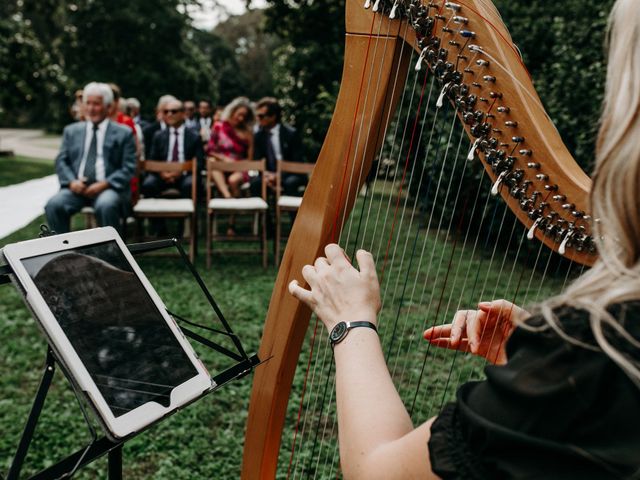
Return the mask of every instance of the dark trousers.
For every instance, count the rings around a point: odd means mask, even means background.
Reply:
[[[104,190],[94,200],[74,193],[67,188],[63,188],[52,197],[45,206],[45,213],[49,227],[57,233],[66,233],[70,231],[70,219],[72,215],[78,212],[85,206],[92,206],[95,212],[96,220],[99,226],[112,226],[122,234],[122,222],[130,202],[130,192],[121,193],[111,189]]]
[[[178,189],[182,198],[191,198],[192,184],[193,180],[191,174],[183,175],[177,178],[177,180],[173,183],[166,183],[159,175],[151,173],[147,175],[144,179],[141,186],[141,191],[142,195],[148,198],[158,197],[165,190],[173,188]]]

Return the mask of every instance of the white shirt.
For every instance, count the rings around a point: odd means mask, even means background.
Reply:
[[[279,161],[283,160],[282,150],[280,142],[280,134],[279,136],[280,128],[280,122],[269,130],[270,138],[276,158]]]
[[[178,136],[178,158],[181,163],[185,161],[184,156],[184,139],[185,125],[183,124],[177,128]],[[176,138],[176,128],[171,127],[169,133],[169,146],[167,154],[167,161],[172,161],[173,150]]]
[[[105,181],[105,171],[103,149],[104,141],[109,121],[106,117],[98,126],[96,137],[97,143],[95,171],[96,177],[96,181]],[[93,135],[93,123],[89,121],[86,122],[86,130],[83,154],[77,177],[79,179],[83,178],[87,158]]]

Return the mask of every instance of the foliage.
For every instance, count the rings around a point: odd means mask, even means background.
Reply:
[[[312,0],[269,0],[269,7],[266,12],[267,18],[266,28],[283,38],[283,45],[276,50],[273,71],[276,93],[282,100],[286,116],[302,133],[311,161],[317,156],[333,110],[338,90],[342,63],[344,39],[344,0],[328,2],[320,2]]]
[[[190,8],[198,8],[198,0],[129,1],[125,0],[77,0],[73,2],[62,0],[10,0],[3,4],[0,22],[0,53],[4,61],[0,65],[0,125],[44,126],[57,130],[70,120],[68,113],[73,91],[90,81],[111,81],[119,84],[125,96],[136,96],[141,100],[144,112],[150,115],[159,96],[168,93],[184,98],[210,98],[217,102],[222,74],[215,67],[228,62],[234,52],[223,46],[213,51],[206,51],[197,40],[203,32],[193,30],[190,18],[185,12]]]
[[[221,103],[226,103],[236,95],[232,95],[233,87],[238,81],[238,77],[244,81],[243,86],[244,90],[238,93],[255,100],[274,93],[273,78],[273,54],[282,44],[282,40],[264,28],[265,20],[264,10],[252,10],[242,15],[230,17],[227,21],[220,24],[213,30],[212,34],[220,37],[231,48],[231,57],[237,62],[237,69],[221,79],[227,88],[220,88],[220,95]]]

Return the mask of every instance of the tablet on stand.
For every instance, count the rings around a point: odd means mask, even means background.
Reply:
[[[31,478],[53,478],[65,473],[70,473],[110,450],[110,478],[121,478],[121,444],[150,426],[227,382],[246,374],[259,363],[257,356],[248,356],[195,269],[176,240],[156,241],[127,247],[114,229],[107,227],[46,237],[5,246],[2,253],[7,265],[4,269],[19,289],[48,341],[47,366],[8,478],[18,478],[57,360],[78,396],[89,405],[107,436],[99,440],[82,409],[93,437],[91,445]],[[131,254],[169,247],[176,248],[208,300],[233,342],[236,351],[231,350],[188,329],[177,325],[176,319],[211,330],[169,312]],[[185,335],[237,361],[234,366],[212,377],[198,358]]]

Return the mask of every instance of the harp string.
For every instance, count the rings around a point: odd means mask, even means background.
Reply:
[[[381,284],[384,280],[384,289],[385,295],[391,288],[391,273],[396,271],[405,274],[399,299],[399,305],[393,327],[395,333],[397,330],[402,304],[404,303],[405,295],[410,283],[409,281],[411,270],[413,266],[412,260],[409,261],[404,271],[405,257],[408,247],[409,237],[407,236],[402,247],[401,232],[403,225],[408,223],[410,231],[413,225],[416,208],[415,201],[410,215],[408,213],[408,199],[405,197],[401,212],[399,212],[404,185],[407,180],[407,176],[408,160],[412,154],[413,144],[416,132],[416,123],[414,120],[414,124],[411,134],[410,145],[405,162],[402,178],[400,182],[398,195],[396,199],[389,235],[387,240],[381,276]],[[370,222],[373,222],[373,234],[370,242],[371,248],[368,249],[373,251],[376,244],[379,240],[378,251],[380,252],[384,246],[383,238],[387,237],[384,235],[376,235],[381,227],[383,232],[387,227],[386,219],[389,217],[392,205],[392,195],[388,196],[387,208],[384,212],[385,220],[380,224],[380,217],[382,213],[384,202],[380,201],[377,206],[377,212],[372,220],[372,211],[374,207],[373,197],[379,177],[378,173],[382,164],[382,159],[384,148],[384,143],[378,157],[377,167],[373,182],[374,187],[367,189],[364,201],[361,202],[357,226],[358,227],[354,227],[354,220],[356,215],[350,216],[346,230],[346,242],[345,246],[353,244],[354,247],[359,244],[362,236],[362,242],[364,243]],[[434,325],[441,311],[444,317],[449,310],[454,295],[445,296],[445,292],[447,288],[447,283],[449,275],[455,262],[454,257],[460,259],[455,266],[456,273],[453,277],[452,284],[456,285],[459,279],[457,274],[462,266],[462,259],[467,252],[465,251],[468,245],[467,241],[471,230],[467,228],[462,245],[462,248],[458,248],[459,234],[453,237],[453,248],[447,260],[445,262],[445,251],[442,252],[438,263],[437,271],[439,272],[442,266],[446,264],[446,278],[445,283],[440,291],[437,302],[436,313],[434,317]],[[335,422],[326,415],[322,424],[322,433],[318,427],[315,431],[312,453],[309,459],[310,464],[315,461],[315,473],[314,478],[319,474],[320,468],[320,456],[324,458],[323,470],[325,470],[329,461],[333,470],[337,458],[335,451],[337,447],[337,443],[333,442],[333,455],[322,455],[322,452],[325,447],[325,440],[332,435],[335,429]],[[333,394],[334,388],[335,378],[331,375],[324,375],[324,388],[321,388],[322,394],[318,393],[315,397],[314,406],[311,410],[316,410],[317,404],[321,403],[320,411],[323,416],[325,413],[325,408],[330,412],[333,405]],[[490,219],[490,227],[485,240],[483,249],[488,248],[488,243],[491,237],[492,225],[497,219],[496,215],[498,207],[497,204],[493,210],[493,215],[485,215],[489,202],[488,198],[483,210],[480,224],[477,229],[476,239],[473,243],[472,257],[475,255],[483,229],[486,220]],[[326,342],[321,342],[321,346],[317,350],[318,355],[322,349],[322,360],[320,363],[320,367],[314,366],[311,383],[316,381],[317,372],[324,371],[331,373],[333,365],[330,359],[330,350]],[[483,297],[488,285],[490,268],[487,269],[487,273],[482,280],[480,277],[480,267],[473,282],[472,294],[475,298],[476,291],[481,284],[479,298]],[[363,174],[362,165],[357,173],[358,182],[354,183],[353,179],[356,173],[354,163],[351,167],[350,177],[351,181],[348,185],[347,195],[343,197],[344,175],[341,189],[340,198],[348,198],[351,193],[351,185],[359,185]],[[412,303],[413,295],[417,289],[420,267],[427,243],[429,235],[429,228],[423,244],[419,264],[416,271],[416,275],[411,287],[410,303]],[[453,352],[453,359],[450,366],[448,375],[444,384],[441,400],[441,405],[445,400],[446,392],[451,381],[455,363],[457,357],[463,357],[457,352]],[[540,244],[538,254],[536,258],[535,265],[527,284],[525,291],[525,301],[532,291],[534,279],[543,246],[544,245]],[[514,258],[514,262],[511,266],[508,283],[511,283],[524,240],[524,235],[521,235],[517,253]],[[542,286],[549,270],[551,258],[548,257],[535,297],[539,298],[542,290]],[[515,292],[513,295],[514,303],[520,292],[521,286],[526,282],[525,277],[526,270],[523,269],[519,277]],[[402,155],[403,148],[407,132],[407,127],[410,123],[410,118],[408,115],[402,133],[402,138],[398,152],[398,158]],[[391,143],[391,158],[397,143],[397,134],[401,123],[399,119],[395,125],[393,139]],[[427,351],[416,389],[415,390],[414,404],[420,388],[420,384],[424,373],[424,365],[428,355]],[[397,276],[393,288],[393,294],[391,305],[395,305],[396,293],[399,287],[400,276]],[[362,130],[366,130],[360,121],[356,143],[355,152],[360,146]],[[449,222],[448,228],[446,228],[445,243],[447,243],[452,232],[453,220],[453,216]],[[504,257],[499,267],[501,277],[505,271],[508,271],[507,264],[507,257]],[[415,89],[419,76],[416,74],[414,82],[414,89],[411,90],[410,101],[410,106],[414,103]],[[342,234],[345,230],[346,215],[341,219],[340,238],[340,244],[344,243],[342,238]],[[492,267],[496,256],[497,243],[493,249],[489,263],[489,267]],[[406,331],[409,317],[407,312],[399,331]],[[437,242],[441,233],[441,228],[443,220],[442,215],[438,223],[438,228],[435,235]],[[415,252],[419,233],[417,230],[411,246],[411,252]],[[499,232],[501,233],[505,225],[506,209],[500,220]],[[419,112],[423,99],[426,80],[426,76],[423,84],[418,107]],[[462,203],[464,212],[466,210],[470,196],[468,191]],[[429,303],[430,307],[435,300],[436,292],[435,287],[431,292]],[[385,177],[385,181],[382,188],[383,192],[383,198],[388,182],[389,170],[387,170]],[[412,183],[416,163],[415,160],[407,182]],[[469,49],[473,54],[473,60],[478,56],[487,53]],[[384,126],[384,131],[383,138],[386,137],[389,126],[389,117]],[[425,287],[431,276],[427,274],[423,287],[423,294],[420,296],[424,299]],[[401,377],[404,377],[408,360],[406,358],[401,371]],[[402,98],[399,111],[401,111],[405,100],[406,91],[403,91]],[[396,374],[398,363],[398,357],[395,357],[393,373]],[[463,289],[466,289],[470,275],[465,275]],[[461,214],[457,230],[459,231],[465,216]],[[451,183],[450,181],[445,195],[445,199],[449,198]],[[369,91],[368,87],[365,94],[364,107],[366,108]],[[476,202],[472,202],[472,210],[476,211],[478,197],[476,194]],[[354,133],[354,129],[352,128],[349,150],[350,153]],[[563,283],[566,284],[570,274],[570,269],[568,269]],[[320,451],[316,453],[316,447],[319,436],[320,438]],[[454,203],[457,207],[460,192],[459,188]],[[526,250],[528,259],[532,251],[528,244]],[[461,141],[459,142],[456,157],[456,163],[459,156]],[[497,100],[495,98],[489,107],[488,112],[493,108]],[[432,79],[428,104],[430,103],[432,89],[434,84]],[[397,180],[397,176],[395,176],[392,183],[392,189],[396,186]],[[511,229],[514,232],[518,223],[514,218],[514,223]],[[369,73],[369,87],[371,84],[371,80],[373,73],[373,69]],[[463,369],[458,369],[458,381],[463,373]],[[458,295],[458,307],[462,301],[463,295]],[[435,162],[437,161],[438,155],[431,164],[431,169],[435,168]],[[451,146],[451,136],[447,144],[447,152]],[[369,139],[365,138],[365,150],[366,152]],[[462,161],[463,171],[467,166],[467,162]],[[431,224],[433,217],[433,211],[429,218],[429,224]],[[429,184],[434,179],[433,175],[429,175]],[[383,327],[385,330],[390,322],[384,322]],[[494,288],[494,295],[497,293],[498,283]],[[460,51],[467,47],[468,39]],[[360,105],[360,96],[363,92],[359,92],[358,105]],[[485,175],[483,168],[480,183]],[[325,399],[329,396],[328,405],[325,405]],[[507,71],[498,62],[494,62],[504,70]],[[425,170],[421,172],[420,185]],[[436,193],[434,200],[434,205],[438,201]],[[355,238],[353,242],[351,238],[352,234],[352,228]],[[512,238],[511,236],[507,247],[511,246]],[[456,252],[456,248],[461,251],[459,257]],[[304,397],[300,403],[301,409],[304,402]],[[366,220],[363,221],[365,209],[366,211]],[[484,257],[480,256],[481,262],[485,262]],[[420,139],[422,138],[422,134],[423,122],[420,134]],[[347,170],[347,162],[345,162],[345,175]],[[447,153],[443,163],[443,168],[446,162]],[[440,13],[444,6],[444,2],[440,7]],[[390,274],[385,279],[385,271]],[[446,307],[442,309],[446,297]],[[335,233],[337,221],[334,225],[334,235]],[[392,349],[390,344],[388,358]],[[415,114],[415,119],[419,118],[419,114]],[[393,250],[389,252],[393,241]],[[307,422],[306,412],[305,414],[305,426]],[[429,262],[429,269],[434,262]],[[481,74],[478,70],[475,77]],[[403,346],[399,343],[398,350]],[[512,73],[508,72],[506,73],[513,77]],[[439,191],[440,185],[439,181],[437,191]],[[369,48],[367,48],[367,56],[369,53]],[[376,88],[375,95],[379,92]],[[426,167],[425,161],[422,168]],[[426,189],[430,192],[430,186]],[[399,260],[400,266],[396,266]],[[470,262],[468,269],[472,267]],[[307,429],[303,427],[303,433]],[[431,146],[431,142],[429,142],[429,149]],[[456,114],[454,111],[454,121]],[[407,220],[407,215],[409,215],[409,220]],[[492,25],[493,29],[498,30]],[[509,43],[502,37],[507,44]],[[426,117],[427,109],[424,114]],[[420,145],[421,141],[416,142]],[[399,249],[402,253],[398,254]],[[436,399],[435,395],[431,398]],[[509,45],[511,49],[514,46]],[[358,112],[356,108],[356,117]],[[300,440],[304,435],[302,433]],[[391,114],[389,111],[388,118]],[[311,395],[308,396],[310,401]],[[415,256],[411,255],[411,259]],[[313,340],[315,343],[315,335]],[[382,298],[387,298],[386,295]],[[379,81],[377,85],[379,88]],[[432,260],[434,253],[432,253]],[[309,471],[310,467],[306,469]]]
[[[343,180],[341,186],[340,199],[348,199],[351,193],[350,189],[353,182],[354,171],[355,167],[355,162],[353,162],[350,174],[350,180],[347,191],[346,196],[343,196],[344,186],[349,158],[353,141],[353,136],[355,129],[358,112],[361,104],[360,101],[362,94],[362,88],[364,81],[364,77],[368,64],[369,53],[371,46],[371,40],[373,29],[373,25],[375,22],[375,17],[372,25],[367,48],[367,56],[363,72],[356,110],[352,127],[352,135],[349,142],[349,147],[345,164],[345,169],[343,173]],[[368,85],[366,91],[364,100],[362,103],[363,112],[360,123],[354,151],[357,153],[362,135],[364,120],[366,118],[364,110],[366,109],[368,97],[371,90],[370,86],[373,76],[374,68],[372,67],[369,72]],[[312,375],[312,383],[310,386],[310,391],[316,390],[313,386],[313,382],[315,378],[315,370],[325,370],[327,348],[325,344],[322,360],[318,369],[318,361],[314,365],[314,375]],[[332,367],[330,363],[328,374],[324,376],[325,380],[325,384],[323,390],[320,410],[324,411],[325,400],[328,389],[330,375],[329,374]],[[319,423],[316,428],[313,442],[311,460],[312,460],[316,449],[319,430]],[[377,50],[380,36],[380,32],[382,28],[382,18],[381,18],[375,43],[373,58],[377,58],[375,54]],[[337,222],[339,217],[339,212],[338,210],[334,224],[334,228],[332,235],[335,240]],[[379,86],[383,65],[381,65],[378,74],[378,82],[375,93],[378,93]],[[341,236],[344,229],[344,218],[347,216],[343,216],[341,227],[339,231]],[[362,173],[362,166],[358,173],[359,177],[358,182],[360,181]],[[304,398],[300,403],[300,409],[302,409],[304,404]],[[317,405],[318,396],[317,394],[313,405]],[[306,424],[307,416],[305,412],[305,426]],[[387,42],[385,42],[385,53],[387,46]],[[294,435],[294,445],[295,439],[297,432]],[[301,435],[301,443],[303,439],[303,435]],[[326,431],[326,421],[324,429]],[[388,35],[390,30],[386,31]],[[368,142],[368,136],[365,141]],[[365,143],[365,152],[367,147]],[[311,351],[310,358],[313,354]],[[303,431],[306,430],[303,426]],[[306,375],[308,377],[308,370]]]

